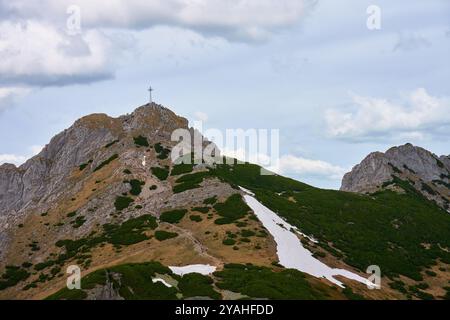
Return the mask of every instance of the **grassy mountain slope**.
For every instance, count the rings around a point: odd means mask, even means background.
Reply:
[[[107,292],[107,296],[128,300],[168,300],[192,298],[229,299],[249,299],[258,298],[281,299],[305,299],[309,300],[328,299],[346,299],[345,295],[296,270],[274,270],[267,267],[259,267],[248,264],[228,264],[224,266],[223,270],[215,272],[211,277],[198,274],[187,274],[182,277],[173,273],[170,269],[157,262],[149,262],[137,264],[126,264],[96,271],[83,278],[81,290],[69,290],[65,288],[46,298],[50,300],[83,300],[99,292]],[[163,279],[170,287],[153,279]]]
[[[424,270],[436,264],[438,260],[446,264],[450,264],[450,215],[433,203],[423,197],[410,187],[407,181],[396,180],[396,183],[405,190],[404,194],[385,191],[370,195],[365,195],[315,188],[296,181],[276,175],[270,176],[260,176],[260,166],[247,164],[234,166],[221,165],[212,173],[229,182],[252,190],[260,201],[305,233],[312,235],[319,240],[319,245],[336,256],[341,257],[347,263],[363,271],[370,265],[380,265],[383,274],[393,278],[401,274],[417,281],[422,280]]]
[[[425,291],[429,286],[424,279],[431,275],[430,269],[438,263],[442,266],[450,263],[450,255],[447,250],[450,246],[450,216],[432,202],[427,200],[414,190],[406,181],[396,180],[396,184],[405,191],[402,195],[387,190],[370,195],[365,195],[315,188],[297,181],[277,175],[266,176],[260,175],[260,167],[252,164],[242,164],[237,166],[221,165],[202,174],[203,178],[217,177],[235,187],[242,186],[253,191],[260,201],[305,233],[312,235],[320,242],[317,244],[340,260],[364,272],[369,265],[379,265],[384,276],[392,279],[391,286],[409,297],[425,299],[434,297]],[[320,299],[329,298],[329,294],[325,294],[315,286],[311,287],[301,280],[305,276],[294,270],[274,269],[249,265],[226,265],[225,270],[214,273],[212,280],[204,280],[216,289],[236,292],[248,297],[280,299]],[[174,292],[176,297],[184,297],[184,292]],[[410,279],[409,287],[399,279]],[[192,176],[185,175],[182,182],[189,181]],[[133,299],[141,297],[132,295],[127,297]],[[188,188],[199,188],[195,183]],[[57,298],[68,298],[58,293]],[[179,281],[181,277],[170,275]],[[278,283],[275,287],[270,283]],[[356,297],[349,292],[349,296]]]

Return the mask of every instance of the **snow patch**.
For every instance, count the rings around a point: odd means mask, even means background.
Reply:
[[[165,286],[170,288],[171,287],[173,286],[171,285],[164,280],[165,279],[157,278],[153,278],[152,281],[154,283],[160,282],[164,284]]]
[[[287,268],[292,268],[319,278],[326,278],[331,282],[343,288],[344,284],[333,277],[340,275],[349,279],[355,280],[364,284],[370,284],[367,279],[347,270],[331,268],[314,257],[311,252],[304,248],[301,242],[297,236],[292,230],[301,234],[299,230],[288,223],[253,197],[245,188],[240,189],[250,194],[244,195],[244,199],[247,204],[254,212],[263,225],[271,234],[277,244],[277,252],[280,264]],[[311,240],[317,242],[314,238],[308,237]]]
[[[193,265],[189,265],[181,267],[169,266],[172,272],[178,275],[182,276],[186,274],[193,273],[199,273],[203,275],[207,275],[211,274],[216,270],[215,266],[199,264],[195,264]]]

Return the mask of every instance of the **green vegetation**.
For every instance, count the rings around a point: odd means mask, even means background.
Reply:
[[[313,235],[319,240],[319,246],[334,255],[341,258],[347,263],[363,271],[370,265],[375,264],[380,266],[386,276],[393,278],[401,274],[418,281],[422,280],[421,271],[433,265],[438,258],[446,263],[450,263],[450,254],[440,248],[450,248],[450,216],[434,203],[426,199],[407,181],[394,177],[394,183],[405,190],[405,194],[400,194],[387,190],[371,195],[365,195],[329,190],[318,189],[294,180],[277,175],[260,175],[260,166],[249,164],[241,164],[232,167],[228,165],[220,165],[215,169],[210,170],[212,174],[232,184],[241,186],[253,191],[259,201],[305,233]],[[422,243],[431,244],[428,250],[423,250]],[[327,244],[333,242],[333,248]],[[289,200],[292,196],[295,202]]]
[[[106,160],[99,164],[94,170],[94,172],[98,171],[119,157],[118,154],[115,154],[113,155]]]
[[[428,270],[425,271],[425,273],[429,276],[434,277],[438,276],[437,275],[434,271]]]
[[[54,261],[49,260],[49,261],[44,262],[36,264],[34,267],[34,268],[36,271],[40,271],[46,268],[55,264]]]
[[[161,221],[171,223],[177,223],[184,217],[187,212],[187,210],[185,209],[182,209],[178,210],[172,210],[164,212],[161,214],[160,219]]]
[[[124,183],[126,183],[130,184],[131,188],[130,193],[133,195],[138,196],[142,191],[142,186],[145,185],[145,182],[135,179],[133,179],[129,181],[124,181]]]
[[[214,205],[214,208],[220,216],[224,217],[215,221],[218,224],[228,224],[233,222],[246,216],[251,209],[249,208],[243,200],[240,194],[234,194],[229,197],[224,203],[218,203]]]
[[[153,185],[148,188],[152,191],[157,189],[157,185]]]
[[[176,233],[174,233],[161,230],[159,230],[155,232],[155,238],[160,241],[162,241],[173,238],[177,237],[179,235]]]
[[[78,228],[82,226],[86,221],[86,220],[84,216],[79,216],[71,223],[73,227],[74,228]]]
[[[31,249],[31,251],[35,252],[40,250],[40,248],[38,244],[38,242],[34,241],[28,245]]]
[[[402,173],[402,171],[391,163],[388,163],[388,165],[392,168],[395,173],[400,174]]]
[[[409,286],[409,294],[414,296],[422,300],[434,300],[434,296],[421,290],[420,289],[418,285],[414,286]]]
[[[83,300],[87,298],[88,296],[86,292],[80,289],[69,290],[68,288],[64,288],[50,297],[46,298],[46,300]]]
[[[65,288],[48,297],[47,300],[59,300],[63,299],[70,300],[80,300],[88,298],[86,290],[92,289],[97,285],[104,286],[108,283],[112,283],[114,288],[116,289],[121,297],[127,300],[170,300],[177,299],[176,295],[178,291],[176,288],[169,288],[159,282],[153,283],[152,278],[159,274],[163,274],[172,275],[171,270],[157,262],[149,262],[137,264],[126,264],[96,271],[82,278],[82,290],[69,290]],[[120,278],[120,282],[115,280],[113,275],[118,275]]]
[[[429,285],[426,283],[420,283],[416,285],[416,287],[422,290],[425,290],[429,288]]]
[[[128,169],[124,169],[123,172],[123,173],[128,175],[133,173]]]
[[[236,240],[235,240],[231,238],[228,238],[224,239],[222,243],[225,245],[230,246],[232,246],[236,244]]]
[[[227,231],[226,233],[229,238],[235,238],[238,236],[230,231]]]
[[[120,211],[125,209],[128,208],[131,203],[135,201],[131,198],[124,196],[117,196],[115,201],[114,204],[116,210]]]
[[[192,172],[193,170],[193,164],[176,164],[178,165],[174,165],[171,172],[171,176],[175,176]]]
[[[450,287],[446,287],[442,288],[447,291],[446,292],[444,296],[442,298],[446,300],[450,300]]]
[[[411,173],[416,174],[416,172],[410,168],[405,164],[403,166],[404,170],[405,169]]]
[[[399,280],[398,280],[388,284],[393,289],[398,291],[404,294],[407,294],[407,289],[405,287],[405,283]]]
[[[448,189],[450,190],[450,183],[447,183],[443,181],[439,180],[433,180],[433,182],[436,186],[438,184],[444,186]]]
[[[158,225],[156,221],[156,218],[150,215],[144,215],[137,218],[132,219],[128,220],[120,225],[107,224],[103,226],[105,232],[104,237],[106,241],[114,245],[129,245],[141,242],[150,239],[143,232],[147,230],[152,230],[156,229]]]
[[[191,221],[197,222],[201,222],[203,220],[201,216],[199,215],[190,215],[189,217]]]
[[[199,172],[191,174],[188,174],[181,177],[176,180],[177,186],[176,184],[173,188],[173,192],[175,193],[179,193],[183,192],[187,190],[195,189],[200,187],[200,183],[204,180],[203,179],[210,176],[210,172],[204,171],[206,172]]]
[[[208,205],[214,205],[217,201],[217,196],[213,196],[213,197],[208,198],[203,201],[203,204]]]
[[[86,163],[84,163],[79,166],[79,170],[82,171],[90,164],[94,161],[92,160],[90,160]]]
[[[90,249],[104,242],[110,243],[116,246],[125,245],[129,245],[141,242],[150,239],[143,233],[147,230],[153,230],[157,228],[156,219],[150,215],[146,215],[136,218],[130,219],[119,225],[107,224],[103,225],[103,233],[97,236],[91,236],[75,240],[59,240],[55,245],[61,248],[65,248],[65,253],[60,254],[56,260],[51,260],[35,265],[35,270],[42,270],[54,265],[63,265],[68,260],[73,258],[80,259],[86,258],[85,253],[90,251]]]
[[[156,153],[158,153],[158,154],[157,158],[161,160],[167,159],[169,155],[171,150],[162,146],[161,143],[158,143],[154,146]]]
[[[182,293],[184,298],[197,297],[209,297],[213,299],[217,300],[221,299],[221,295],[213,289],[213,281],[210,277],[196,273],[187,274],[182,277],[178,284],[178,288]]]
[[[240,164],[232,166],[225,164],[221,165],[217,165],[216,169],[210,169],[211,175],[216,176],[233,185],[238,185],[245,188],[247,186],[252,189],[265,189],[279,193],[289,191],[293,194],[297,192],[302,191],[306,188],[311,188],[310,186],[292,179],[283,177],[275,174],[273,175],[261,175],[261,167],[253,164]]]
[[[209,212],[210,208],[208,207],[195,207],[191,209],[193,210],[191,211],[194,211],[206,214],[207,213]]]
[[[223,271],[214,272],[214,276],[220,280],[216,285],[218,288],[240,293],[248,296],[252,298],[285,299],[312,300],[325,299],[326,297],[324,293],[312,287],[305,278],[304,274],[299,271],[291,269],[283,270],[279,272],[275,272],[268,268],[250,265],[226,264]]]
[[[30,273],[24,269],[20,267],[16,266],[6,266],[5,271],[1,276],[0,279],[0,290],[3,290],[7,288],[12,287],[16,285],[20,282],[27,279],[30,275]]]
[[[139,147],[143,146],[144,147],[149,147],[149,144],[147,138],[140,135],[137,137],[133,137],[135,145]]]
[[[326,253],[321,251],[318,251],[314,252],[313,256],[316,258],[322,258],[326,257]]]
[[[160,181],[163,181],[167,179],[169,175],[169,170],[165,168],[156,167],[152,167],[151,170],[153,175],[157,177]]]
[[[117,140],[115,140],[111,142],[104,146],[106,147],[103,148],[108,148],[112,146],[120,141],[118,138]]]
[[[343,294],[350,300],[364,300],[364,297],[358,294],[354,293],[352,289],[349,287],[347,287],[342,290]]]
[[[72,217],[76,216],[77,212],[75,211],[68,213],[67,216],[68,218],[72,218]]]
[[[241,235],[244,237],[251,237],[256,235],[256,233],[250,230],[244,230],[246,229],[242,230],[241,231]]]
[[[437,193],[427,184],[422,182],[421,187],[421,189],[431,195],[436,195]]]

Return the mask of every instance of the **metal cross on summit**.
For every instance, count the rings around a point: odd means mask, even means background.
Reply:
[[[148,90],[149,92],[149,102],[150,104],[153,103],[152,98],[152,91],[154,91],[154,89],[150,86]]]

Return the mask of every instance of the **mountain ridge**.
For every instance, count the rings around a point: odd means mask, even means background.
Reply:
[[[423,148],[408,143],[404,145],[388,149],[385,153],[379,152],[374,152],[368,155],[361,163],[357,165],[348,173],[344,175],[340,190],[344,191],[364,193],[373,193],[385,188],[392,188],[395,184],[393,179],[398,178],[409,181],[413,187],[425,197],[430,200],[434,201],[444,209],[449,210],[450,194],[450,158],[446,156],[438,156]]]
[[[186,119],[159,105],[151,104],[137,108],[133,113],[115,118],[102,114],[94,114],[79,119],[71,127],[56,135],[42,151],[19,167],[8,164],[0,166],[0,280],[0,298],[33,299],[51,297],[60,299],[111,298],[160,298],[163,293],[172,298],[186,298],[193,294],[182,289],[186,284],[166,292],[158,278],[158,274],[171,283],[183,283],[189,278],[179,277],[166,267],[205,264],[214,266],[217,271],[194,281],[205,285],[205,291],[197,292],[201,296],[222,297],[351,299],[364,297],[372,299],[439,298],[446,294],[439,281],[448,276],[448,265],[450,261],[450,217],[443,210],[402,182],[394,189],[382,189],[370,195],[319,189],[279,175],[262,176],[260,166],[250,164],[187,164],[171,163],[170,152],[176,142],[170,140],[173,130],[183,128],[192,131]],[[240,186],[251,191],[256,199],[299,231],[294,233],[315,258],[334,268],[341,268],[364,277],[366,268],[372,264],[380,264],[385,284],[381,290],[368,290],[363,284],[344,278],[345,289],[336,288],[328,281],[279,265],[276,240],[245,202]],[[89,285],[86,289],[72,292],[64,290],[64,269],[71,264],[79,265]],[[127,283],[133,292],[124,287],[114,292],[110,290],[112,283],[119,280]],[[152,277],[133,282],[138,277],[133,270],[148,270]],[[268,281],[262,284],[254,272],[264,274]],[[290,282],[296,283],[302,294],[296,293]],[[284,284],[273,289],[273,281]],[[249,287],[241,287],[246,281],[253,284]],[[427,272],[436,274],[433,278]]]

